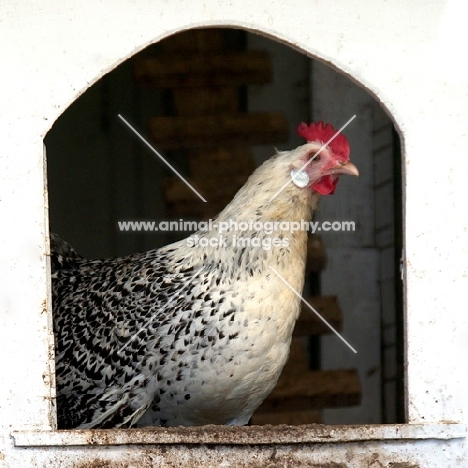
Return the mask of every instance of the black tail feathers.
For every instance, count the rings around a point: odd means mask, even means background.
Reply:
[[[50,235],[50,243],[51,263],[52,273],[58,270],[63,269],[76,268],[80,261],[86,259],[76,252],[68,243],[63,240],[56,234],[51,232]]]

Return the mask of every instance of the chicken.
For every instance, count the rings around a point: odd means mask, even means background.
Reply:
[[[357,169],[349,160],[349,144],[341,133],[317,154],[321,147],[336,134],[331,125],[320,122],[309,126],[302,123],[297,130],[308,142],[292,151],[279,152],[257,169],[212,224],[186,239],[161,248],[120,258],[87,261],[57,236],[51,235],[54,328],[56,345],[58,428],[101,428],[158,425],[164,426],[217,424],[226,425],[244,425],[274,387],[288,356],[293,329],[300,310],[300,300],[284,282],[300,292],[304,283],[307,233],[304,229],[291,233],[284,222],[310,221],[321,195],[334,193],[340,174],[358,175]],[[275,223],[274,229],[259,230],[260,223]]]

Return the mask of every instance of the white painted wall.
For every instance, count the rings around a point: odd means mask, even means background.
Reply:
[[[205,25],[230,25],[259,31],[289,43],[332,64],[367,87],[391,113],[401,133],[404,147],[405,203],[405,270],[408,359],[408,414],[410,424],[456,422],[466,426],[468,374],[464,357],[468,350],[468,315],[464,297],[468,287],[466,233],[468,214],[465,206],[467,169],[461,160],[467,148],[468,70],[461,58],[468,33],[463,24],[464,8],[458,1],[437,0],[428,4],[403,0],[374,4],[362,0],[312,3],[298,0],[286,2],[240,0],[232,3],[171,1],[111,1],[20,2],[0,4],[0,58],[4,69],[0,99],[0,218],[4,224],[0,234],[1,321],[0,463],[7,467],[48,466],[76,466],[81,461],[93,459],[122,461],[122,452],[111,446],[92,450],[75,448],[65,456],[56,450],[37,448],[26,450],[13,447],[12,430],[52,429],[51,410],[51,338],[48,296],[46,246],[47,219],[45,210],[42,139],[59,114],[86,88],[127,57],[167,35],[184,28]],[[432,434],[428,440],[411,440],[401,432],[401,441],[322,444],[313,447],[313,458],[306,446],[297,451],[298,460],[318,462],[326,460],[358,466],[409,460],[427,467],[462,467],[468,457],[468,446],[461,426],[447,426],[443,432],[450,442]],[[157,446],[135,447],[125,455],[126,467],[144,453],[146,466],[161,466],[165,459]],[[235,463],[245,448],[217,450],[211,455],[197,447],[199,460],[217,460],[210,466]],[[284,456],[291,448],[280,446],[277,457]],[[245,460],[256,456],[247,450]]]

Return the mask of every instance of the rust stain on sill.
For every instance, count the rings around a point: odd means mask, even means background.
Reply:
[[[119,463],[118,464],[109,462],[104,460],[94,459],[95,460],[88,461],[75,465],[74,468],[126,468],[126,466]]]
[[[164,459],[164,463],[155,461],[150,457],[145,460],[138,460],[138,464],[121,462],[109,461],[96,458],[92,460],[83,462],[73,465],[73,468],[137,468],[153,468],[162,466],[169,467],[180,467],[183,459],[183,466],[187,468],[197,468],[205,465],[204,461],[199,458],[187,460],[185,457],[179,458],[176,453],[171,456]],[[278,468],[288,466],[300,468],[348,468],[348,464],[333,462],[316,463],[302,462],[293,456],[291,457],[280,457],[280,459],[251,461],[239,464],[239,460],[234,461],[235,465],[228,462],[228,466],[236,466],[236,468]],[[218,462],[224,461],[222,459],[214,460],[205,459],[208,467],[216,466]],[[406,468],[403,466],[395,467],[393,468]],[[414,468],[413,466],[408,468]]]

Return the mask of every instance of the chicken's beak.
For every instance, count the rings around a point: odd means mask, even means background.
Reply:
[[[357,168],[353,163],[349,162],[337,161],[335,165],[327,171],[331,174],[336,175],[348,175],[359,176],[359,172]]]
[[[358,176],[359,172],[356,166],[352,163],[348,161],[333,160],[322,170],[320,177],[316,181],[312,183],[312,188],[321,195],[333,194],[336,188],[340,175],[351,175]]]

